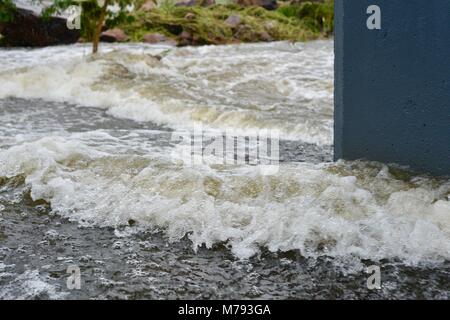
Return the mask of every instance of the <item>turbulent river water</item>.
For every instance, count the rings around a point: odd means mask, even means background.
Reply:
[[[96,58],[89,56],[89,46],[77,45],[38,49],[1,49],[0,82],[0,298],[346,298],[448,298],[450,263],[450,179],[415,174],[397,166],[364,161],[332,163],[333,123],[333,41],[317,41],[306,43],[279,43],[175,48],[160,46],[128,45],[104,45]],[[200,124],[207,129],[230,130],[236,135],[250,135],[260,129],[278,130],[280,137],[280,162],[277,174],[263,175],[257,165],[186,165],[175,160],[179,148],[172,139],[173,130],[189,129]],[[382,290],[367,290],[365,267],[379,265],[382,273]],[[66,285],[68,267],[74,265],[81,269],[82,290],[69,290]]]

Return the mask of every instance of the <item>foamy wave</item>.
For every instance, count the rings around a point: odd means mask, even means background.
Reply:
[[[396,178],[386,166],[374,163],[357,162],[320,165],[294,163],[281,165],[279,172],[276,176],[262,176],[256,167],[184,167],[171,161],[163,150],[153,152],[151,157],[132,155],[115,155],[82,143],[82,134],[70,137],[48,137],[32,143],[25,143],[0,152],[0,177],[24,176],[34,199],[46,199],[56,212],[82,224],[104,226],[127,226],[130,220],[136,221],[137,227],[164,230],[170,240],[175,241],[188,234],[195,248],[202,245],[209,247],[218,242],[227,242],[235,255],[240,258],[247,258],[258,253],[262,246],[274,252],[298,249],[306,257],[326,256],[377,260],[387,258],[401,259],[410,264],[450,259],[450,180],[435,180],[424,177]]]
[[[61,290],[61,286],[57,284],[50,284],[48,277],[41,276],[38,270],[34,270],[30,271],[27,271],[17,276],[9,283],[0,289],[0,299],[7,300],[19,300],[42,299],[50,299],[54,300],[63,299],[70,293]],[[8,274],[8,278],[14,276],[13,274]]]
[[[71,102],[83,106],[105,108],[113,116],[141,121],[149,121],[179,129],[186,129],[198,124],[214,129],[233,128],[243,133],[260,129],[279,130],[282,138],[326,145],[332,144],[332,61],[331,42],[319,42],[311,44],[299,44],[300,48],[292,47],[287,44],[249,46],[233,46],[175,49],[161,60],[152,56],[162,50],[121,46],[117,51],[106,45],[106,51],[97,57],[85,56],[85,48],[73,46],[54,49],[52,57],[44,56],[38,61],[43,51],[17,51],[18,57],[28,62],[18,63],[10,52],[5,54],[5,58],[14,68],[2,67],[4,71],[0,73],[0,99],[10,96]],[[37,58],[33,60],[33,53]]]

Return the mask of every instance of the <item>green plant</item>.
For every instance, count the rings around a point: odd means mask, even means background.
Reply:
[[[288,5],[281,6],[277,11],[286,17],[299,19],[310,29],[315,32],[319,32],[328,35],[332,33],[334,29],[334,0],[327,0],[323,2],[304,2],[300,4]]]
[[[245,7],[234,4],[226,5],[216,4],[208,7],[194,6],[189,7],[183,6],[176,6],[172,8],[169,14],[161,8],[156,8],[146,12],[140,11],[134,12],[134,22],[119,25],[130,37],[131,41],[142,41],[145,35],[149,33],[161,33],[172,39],[177,40],[182,31],[186,31],[190,36],[191,43],[199,45],[206,44],[221,44],[241,42],[249,42],[275,40],[282,40],[301,41],[320,38],[326,36],[325,32],[314,30],[302,19],[297,16],[289,17],[277,11],[269,11],[261,7],[253,6]],[[231,15],[237,15],[242,19],[238,27],[232,27],[224,21]]]
[[[172,14],[174,10],[176,7],[176,0],[158,0],[157,3],[157,7],[161,10],[168,15]]]
[[[0,23],[3,22],[9,22],[13,20],[14,14],[16,8],[12,0],[0,0]]]
[[[237,2],[234,0],[215,0],[215,4],[220,5],[231,5]]]

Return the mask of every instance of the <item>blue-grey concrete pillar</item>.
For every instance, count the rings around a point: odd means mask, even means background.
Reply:
[[[335,159],[364,159],[408,165],[413,169],[440,175],[450,175],[450,0],[335,0]]]

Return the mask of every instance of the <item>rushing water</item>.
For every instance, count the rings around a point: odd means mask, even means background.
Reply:
[[[364,161],[332,163],[333,71],[332,40],[297,44],[281,43],[176,48],[138,45],[105,45],[101,54],[94,58],[89,55],[89,47],[81,45],[56,47],[34,50],[2,50],[0,70],[0,298],[304,298],[385,297],[448,298],[450,262],[450,179],[413,174],[402,168]],[[244,165],[222,166],[206,165],[187,166],[175,160],[178,147],[171,139],[173,130],[188,129],[199,124],[208,129],[231,130],[237,135],[251,134],[260,129],[279,130],[281,139],[279,171],[274,175],[263,175],[257,166]],[[366,286],[365,266],[381,265],[383,286],[381,290],[369,291]],[[65,285],[68,265],[81,266],[83,281],[82,291],[69,291]]]

